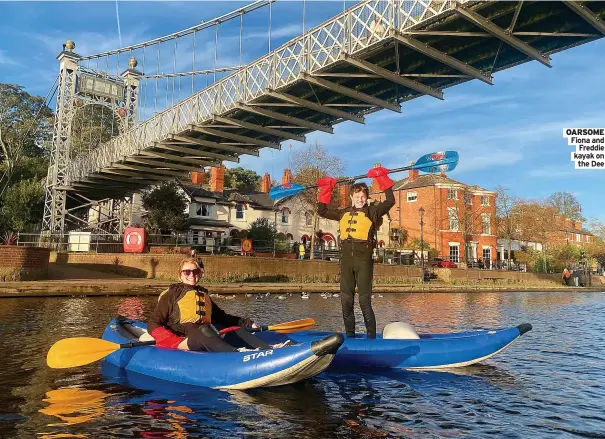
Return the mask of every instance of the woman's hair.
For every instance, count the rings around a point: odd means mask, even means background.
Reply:
[[[184,259],[180,261],[178,268],[177,277],[178,278],[180,279],[182,267],[186,264],[192,264],[196,265],[199,269],[203,270],[204,266],[200,259],[199,262],[196,258],[192,258],[190,257],[188,258],[184,258]]]
[[[365,193],[366,197],[369,197],[369,192],[367,184],[362,182],[363,183],[355,183],[351,185],[351,191],[350,189],[351,194],[352,194],[363,191]]]

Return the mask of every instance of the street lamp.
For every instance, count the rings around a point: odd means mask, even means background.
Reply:
[[[421,254],[422,276],[422,280],[424,283],[424,267],[425,269],[424,260],[424,250],[423,233],[423,229],[424,223],[423,219],[425,211],[423,207],[419,207],[420,221],[420,229],[421,235],[420,239],[421,249]]]

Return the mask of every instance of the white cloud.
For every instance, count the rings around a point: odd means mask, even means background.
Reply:
[[[0,65],[6,65],[4,66],[13,65],[19,65],[19,63],[14,59],[7,56],[4,51],[0,49]]]

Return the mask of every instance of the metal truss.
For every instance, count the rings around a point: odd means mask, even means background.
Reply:
[[[575,23],[584,21],[584,26],[569,32],[554,29],[550,33],[542,26],[532,28],[523,14],[526,7],[524,3],[435,0],[368,0],[360,3],[197,93],[143,122],[133,126],[89,154],[72,161],[64,185],[97,181],[93,176],[133,176],[133,185],[166,179],[203,166],[213,166],[223,160],[238,161],[241,154],[258,156],[260,147],[279,149],[281,142],[288,139],[304,141],[306,133],[313,131],[333,132],[332,125],[344,121],[364,123],[364,115],[383,109],[400,112],[400,102],[422,96],[444,99],[443,88],[473,79],[492,85],[492,72],[532,60],[550,66],[549,53],[589,41],[605,34],[604,21],[584,3],[565,2]],[[496,52],[477,53],[472,60],[465,58],[462,50],[444,48],[445,39],[456,39],[462,47],[493,40],[499,48]],[[548,43],[536,48],[535,42],[541,38],[567,38],[569,42],[551,48]],[[416,56],[428,68],[415,70],[404,63],[407,56]],[[498,20],[499,8],[513,18],[505,29]],[[510,55],[511,62],[495,65],[503,46]]]

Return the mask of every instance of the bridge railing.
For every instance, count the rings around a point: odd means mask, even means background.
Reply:
[[[89,156],[76,159],[70,168],[69,181],[76,181],[96,171],[152,145],[156,141],[161,141],[173,133],[185,131],[189,125],[206,123],[215,115],[234,109],[238,102],[248,103],[261,96],[267,88],[279,88],[295,82],[301,72],[313,73],[339,60],[342,54],[353,54],[387,37],[391,28],[404,31],[451,9],[454,3],[449,0],[369,0],[353,7],[303,34],[243,68],[121,134],[91,152]]]

